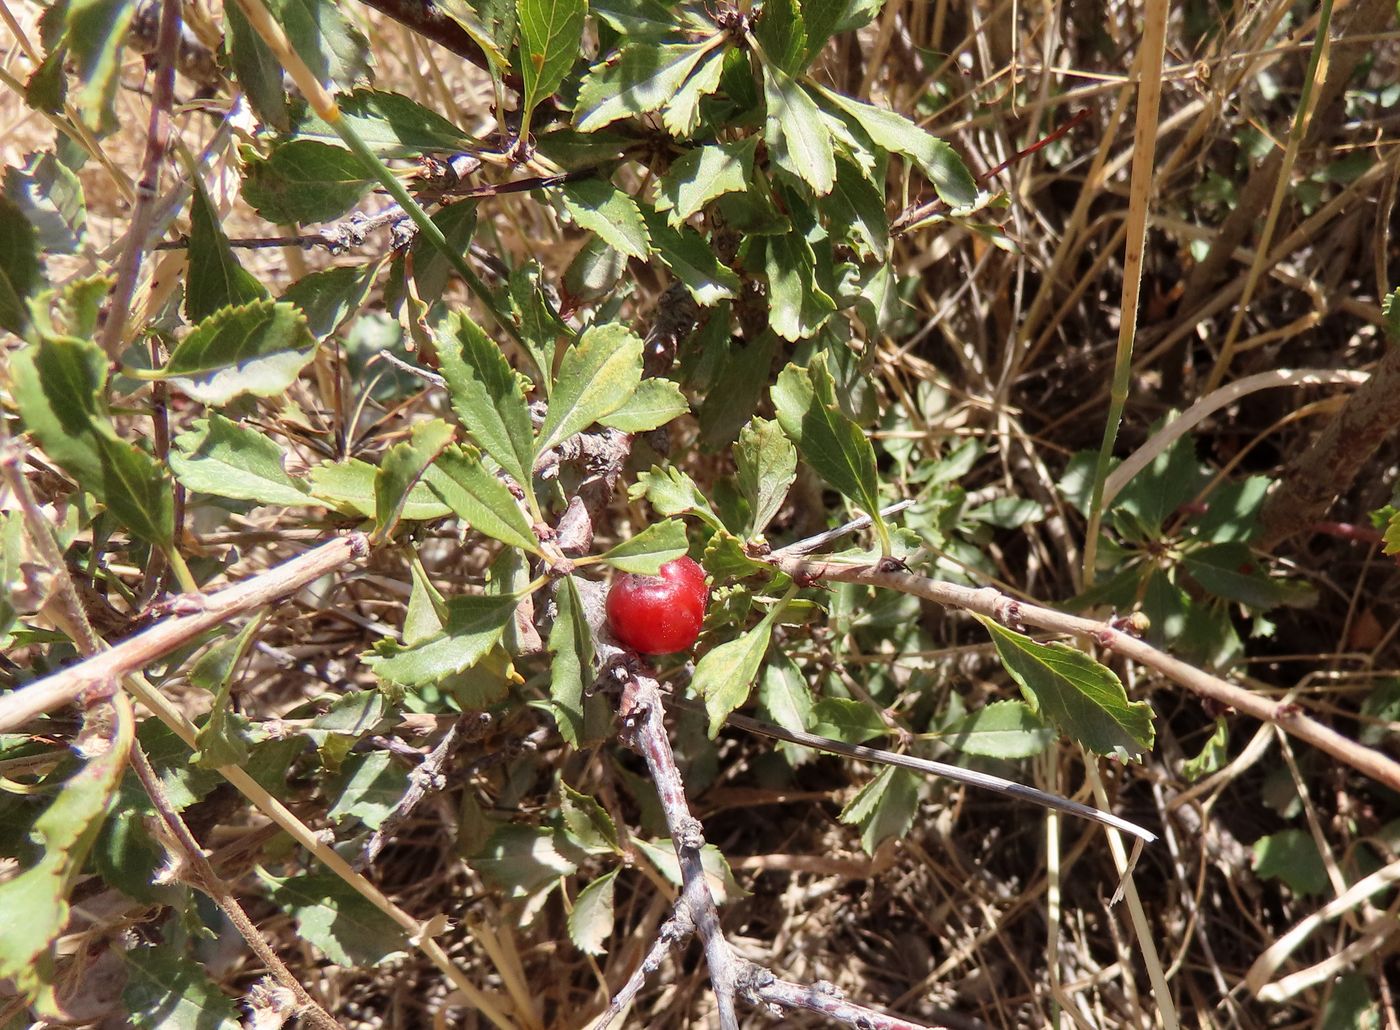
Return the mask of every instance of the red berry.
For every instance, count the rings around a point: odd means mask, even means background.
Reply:
[[[705,611],[708,595],[704,572],[698,564],[687,556],[663,564],[659,576],[624,574],[615,579],[606,601],[608,624],[614,637],[628,647],[642,654],[661,655],[689,649],[698,637]]]

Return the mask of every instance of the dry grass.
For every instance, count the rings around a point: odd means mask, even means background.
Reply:
[[[1352,60],[1342,110],[1319,111],[1288,164],[1291,185],[1266,246],[1257,232],[1273,190],[1250,147],[1287,138],[1305,82],[1316,11],[1272,0],[1223,14],[1205,2],[1170,10],[1159,116],[1137,130],[1131,76],[1147,6],[1112,2],[961,5],[890,0],[874,27],[835,46],[820,73],[836,86],[921,115],[980,171],[1001,163],[1082,111],[1088,114],[1069,134],[995,177],[1011,199],[1003,249],[958,225],[918,232],[900,242],[895,264],[918,282],[898,334],[865,343],[876,388],[886,404],[901,403],[928,456],[973,436],[989,446],[965,488],[1044,501],[1057,516],[989,545],[1003,583],[1033,598],[1063,601],[1082,587],[1083,523],[1055,498],[1067,454],[1100,442],[1120,333],[1134,344],[1119,454],[1141,445],[1153,420],[1197,401],[1219,382],[1279,367],[1365,370],[1380,356],[1379,299],[1394,282],[1399,48],[1392,7],[1377,27],[1345,33],[1377,5],[1358,0],[1337,12],[1329,72]],[[1297,943],[1276,975],[1316,967],[1378,927],[1378,940],[1315,983],[1265,1003],[1244,985],[1251,963],[1358,876],[1358,861],[1400,861],[1396,798],[1301,751],[1273,728],[1236,724],[1229,763],[1195,786],[1180,771],[1211,732],[1212,715],[1168,685],[1138,680],[1129,689],[1157,708],[1159,746],[1142,766],[1100,770],[1122,814],[1166,832],[1132,873],[1148,932],[1137,938],[1103,831],[1072,822],[1048,830],[1040,813],[929,782],[911,835],[869,857],[835,816],[869,772],[829,758],[801,764],[788,780],[768,743],[726,733],[711,756],[692,725],[678,728],[697,813],[750,895],[725,907],[725,927],[745,955],[800,981],[828,980],[853,998],[946,1026],[1170,1026],[1170,1007],[1153,990],[1147,966],[1160,962],[1182,1026],[1311,1026],[1334,1001],[1335,973],[1355,970],[1388,1025],[1400,1025],[1382,956],[1394,954],[1396,901],[1379,893]],[[636,870],[620,878],[611,951],[593,962],[570,946],[557,899],[528,924],[463,862],[481,811],[544,812],[553,802],[553,770],[635,828],[647,816],[644,792],[626,788],[642,766],[626,753],[571,753],[554,737],[520,748],[546,720],[523,708],[461,755],[480,767],[423,806],[374,869],[377,883],[415,917],[448,916],[441,944],[478,984],[530,998],[542,1027],[581,1027],[637,962],[668,912],[663,889]],[[1400,674],[1400,589],[1391,563],[1367,544],[1318,536],[1291,541],[1280,557],[1322,588],[1316,608],[1282,612],[1274,639],[1250,641],[1246,672],[1256,690],[1283,695],[1354,735],[1361,702],[1381,679]],[[400,625],[408,580],[398,555],[381,554],[332,600],[305,595],[270,617],[243,709],[261,720],[285,716],[324,693],[373,684],[354,658],[382,628]],[[482,1026],[421,957],[362,971],[321,962],[276,909],[247,890],[249,912],[310,990],[348,1026]],[[853,641],[804,643],[809,661],[858,680],[881,668],[901,685],[895,710],[933,712],[954,692],[973,704],[1005,694],[1004,676],[965,620],[922,612],[935,651],[862,656]],[[1196,427],[1199,454],[1217,468],[1271,474],[1335,408],[1336,386],[1291,386],[1243,396]],[[434,399],[425,392],[387,410],[357,381],[340,397],[329,358],[282,403],[264,404],[260,422],[307,464],[320,458],[310,433],[332,429],[350,452],[373,456]],[[373,38],[379,80],[480,133],[493,129],[489,84],[472,67],[353,5]],[[1300,897],[1253,872],[1250,842],[1282,827],[1276,798],[1298,805],[1329,866],[1324,896]],[[699,945],[671,957],[641,996],[628,1024],[659,1029],[714,1025]],[[525,196],[491,201],[492,247],[560,274],[582,238]],[[221,791],[190,817],[222,872],[246,889],[266,824]],[[119,243],[130,204],[104,162],[90,160],[81,173],[89,204],[89,251],[54,274],[82,275]],[[214,557],[237,545],[239,570],[264,566],[302,546],[296,527],[268,516],[241,518],[205,542]],[[135,177],[149,104],[140,60],[128,61],[120,94],[121,132],[100,142],[105,162]],[[0,89],[0,157],[9,165],[52,141],[52,126]],[[1391,439],[1333,516],[1360,524],[1395,488],[1396,440]],[[211,156],[206,177],[234,238],[270,232],[234,195],[233,146]],[[249,251],[245,263],[274,289],[331,259],[318,251]],[[1088,798],[1081,755],[1065,749],[1020,771],[1039,786]],[[487,558],[444,540],[422,555],[443,588],[479,579]],[[1136,334],[1122,331],[1126,241],[1137,237],[1133,203],[1147,220]],[[207,104],[192,101],[177,111],[179,137],[198,155],[219,127]],[[242,991],[262,973],[239,957],[210,969],[231,990]],[[29,48],[0,29],[0,65],[22,81]],[[1157,143],[1148,188],[1130,189],[1129,176],[1148,135]],[[304,821],[320,824],[313,782],[290,783]],[[702,484],[726,467],[723,456],[679,458]],[[21,0],[2,0],[31,41],[37,9]],[[170,263],[138,296],[148,306],[171,284],[178,256]],[[643,280],[629,304],[647,312],[657,287]],[[201,693],[170,683],[171,696],[194,712]],[[617,501],[612,533],[641,516]],[[784,1016],[783,1026],[821,1026],[815,1017]],[[672,455],[695,453],[682,431]],[[1341,161],[1365,166],[1338,182]]]

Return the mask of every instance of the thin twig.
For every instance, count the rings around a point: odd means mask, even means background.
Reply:
[[[169,147],[171,118],[170,113],[174,98],[175,62],[182,26],[179,0],[162,0],[159,28],[154,56],[155,68],[151,107],[142,176],[138,184],[124,249],[117,266],[116,279],[106,311],[106,319],[101,330],[100,343],[105,353],[114,360],[119,356],[124,340],[124,333],[152,223],[159,185],[161,166]]]
[[[228,886],[215,870],[185,822],[169,800],[159,776],[154,770],[139,743],[132,743],[130,762],[160,817],[179,847],[180,857],[189,865],[191,874],[183,878],[209,896],[230,921],[279,983],[293,992],[304,1015],[315,1025],[332,1030],[339,1030],[340,1025],[310,994],[269,945],[238,902]]]
[[[857,760],[898,767],[993,791],[1020,800],[1119,829],[1149,843],[1157,841],[1157,835],[1136,824],[1105,811],[1001,777],[941,762],[862,745],[849,744],[805,732],[788,730],[776,725],[732,712],[726,719],[726,724],[749,732]],[[705,711],[703,704],[676,695],[666,695],[667,707],[680,707],[699,712]]]
[[[629,1006],[644,985],[647,978],[659,968],[665,957],[672,949],[689,938],[696,929],[686,908],[678,902],[671,917],[662,924],[643,961],[633,972],[623,986],[611,1000],[604,1012],[589,1026],[589,1030],[605,1030],[620,1013]]]
[[[1013,598],[993,588],[974,588],[904,572],[882,570],[873,566],[781,559],[772,563],[799,581],[815,582],[823,580],[866,584],[920,597],[947,607],[958,608],[989,616],[1006,625],[1023,625],[1093,640],[1099,647],[1124,655],[1198,695],[1279,727],[1392,790],[1400,790],[1400,763],[1341,734],[1307,716],[1296,704],[1276,702],[1170,656],[1111,624],[1068,614]]]
[[[812,553],[847,535],[865,529],[873,522],[869,514],[862,514],[856,518],[824,532],[786,546],[772,553],[769,558],[785,558],[798,557]],[[890,505],[880,510],[881,518],[887,518],[910,507],[915,503],[915,499],[906,499]]]
[[[35,717],[72,701],[86,688],[136,672],[174,650],[239,615],[287,597],[309,583],[367,554],[368,544],[363,534],[355,533],[332,540],[308,552],[217,593],[184,600],[199,607],[195,612],[173,615],[106,651],[96,652],[95,644],[87,659],[0,698],[0,732],[10,732]]]

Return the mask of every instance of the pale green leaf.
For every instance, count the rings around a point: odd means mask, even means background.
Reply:
[[[568,930],[570,938],[578,949],[589,955],[597,955],[606,953],[603,943],[611,933],[614,921],[614,890],[618,869],[614,869],[591,881],[580,893],[568,918]]]
[[[793,445],[776,422],[756,417],[741,432],[734,453],[736,465],[736,483],[750,506],[748,530],[749,534],[761,534],[779,511],[796,477],[797,454]]]
[[[943,731],[942,739],[951,746],[964,753],[1001,759],[1023,759],[1042,753],[1053,742],[1054,733],[1023,701],[1008,700],[994,702],[957,720]]]
[[[740,290],[740,279],[734,271],[721,263],[708,241],[688,225],[672,227],[661,214],[643,205],[642,214],[648,229],[652,245],[660,259],[686,288],[698,305],[709,307],[727,299],[738,298]]]
[[[866,702],[848,698],[828,697],[817,700],[812,706],[810,723],[813,733],[849,744],[859,744],[876,737],[888,734],[890,730],[878,711]]]
[[[619,543],[602,556],[603,560],[615,568],[625,572],[647,575],[658,575],[662,565],[685,555],[688,546],[684,524],[674,519],[667,519],[648,526],[642,531]]]
[[[714,530],[723,530],[723,524],[706,497],[687,474],[674,466],[655,466],[650,470],[639,474],[636,483],[629,492],[629,496],[634,500],[644,497],[659,514],[666,516],[689,514],[699,517]]]
[[[429,489],[473,529],[513,547],[539,554],[539,544],[531,525],[516,499],[498,476],[486,468],[474,448],[451,447],[443,452],[424,480]]]
[[[518,602],[511,596],[467,596],[448,599],[447,614],[442,633],[419,644],[406,646],[389,641],[381,641],[362,659],[380,679],[392,685],[411,689],[438,683],[447,677],[463,671],[482,659],[499,642]]]
[[[771,641],[772,625],[781,606],[776,604],[758,625],[706,653],[698,663],[691,684],[691,690],[704,700],[709,719],[709,735],[716,736],[730,713],[745,703]]]
[[[672,99],[695,67],[715,46],[715,40],[691,44],[666,44],[638,43],[627,47],[604,62],[593,66],[583,78],[575,113],[577,128],[583,132],[591,132],[622,118],[654,111]]]
[[[595,233],[610,246],[624,255],[644,260],[649,253],[650,239],[642,213],[636,201],[608,180],[600,178],[589,178],[565,184],[561,191],[566,209],[577,224]]]
[[[327,872],[279,878],[259,869],[258,875],[267,889],[270,900],[295,920],[299,937],[316,947],[333,963],[349,968],[374,966],[403,954],[409,945],[404,930],[339,876]]]
[[[524,90],[521,114],[521,132],[528,132],[531,114],[544,98],[554,93],[578,57],[585,18],[588,7],[586,0],[516,0],[520,37],[520,67]]]
[[[626,404],[612,413],[599,419],[600,424],[628,433],[648,432],[667,424],[690,410],[688,402],[678,386],[668,379],[651,378],[642,381],[639,387]]]
[[[725,65],[722,50],[706,56],[704,61],[665,105],[662,111],[662,122],[668,133],[678,138],[690,137],[700,126],[701,102],[705,97],[715,93],[719,88]]]
[[[534,457],[531,422],[520,379],[498,349],[466,312],[452,313],[436,337],[442,371],[447,382],[453,409],[478,445],[501,465],[522,489],[529,490]]]
[[[440,418],[417,423],[412,426],[409,439],[394,445],[384,454],[375,476],[375,536],[382,541],[392,536],[413,488],[440,453],[453,441],[454,428]]]
[[[374,518],[376,511],[375,485],[376,467],[357,458],[342,462],[324,462],[311,468],[307,474],[312,495],[317,501],[346,514]],[[452,514],[452,510],[438,499],[425,483],[420,481],[410,490],[401,518],[420,521],[442,518]]]
[[[336,822],[351,818],[357,819],[369,829],[378,829],[408,791],[410,783],[409,773],[387,750],[373,752],[347,764],[345,777],[327,814],[327,818]]]
[[[885,838],[901,837],[908,831],[917,807],[916,778],[908,771],[893,767],[885,767],[871,782],[864,787],[839,815],[840,822],[860,827],[863,850],[872,855]]]
[[[316,342],[301,311],[291,303],[263,300],[223,309],[204,319],[176,345],[165,366],[148,376],[168,380],[182,392],[201,403],[220,406],[241,395],[274,396],[284,393],[315,354]]]
[[[570,745],[578,747],[584,736],[584,691],[592,681],[594,656],[592,632],[587,620],[577,586],[572,577],[565,577],[556,596],[558,611],[549,634],[548,648],[553,658],[551,666],[550,707],[561,734]]]
[[[0,934],[0,978],[10,978],[21,993],[32,997],[51,988],[54,957],[51,947],[67,923],[69,914],[68,894],[97,836],[125,770],[132,739],[131,719],[119,719],[113,727],[105,716],[112,711],[105,705],[89,709],[76,748],[86,759],[36,818],[29,835],[37,846],[35,861],[0,883],[0,917],[6,930]]]
[[[675,160],[659,181],[656,210],[669,212],[668,221],[673,226],[677,226],[701,210],[710,201],[726,193],[747,191],[752,177],[757,138],[752,136],[736,142],[712,144],[692,149]]]
[[[81,182],[75,172],[50,152],[29,154],[23,167],[6,167],[4,174],[4,193],[20,210],[34,230],[38,248],[48,254],[71,254],[77,252],[86,237],[86,206]],[[7,265],[0,269],[0,277],[13,274],[13,269]],[[0,226],[0,236],[6,231]]]
[[[268,158],[253,157],[246,165],[242,189],[243,197],[266,220],[280,224],[329,221],[344,214],[354,206],[376,180],[358,156],[340,147],[308,139],[290,141],[277,145]]]
[[[627,327],[618,323],[591,326],[564,355],[545,419],[535,446],[536,455],[555,446],[627,404],[641,382],[643,341]]]
[[[169,943],[153,947],[141,945],[122,953],[126,966],[126,983],[120,996],[131,1026],[148,1030],[238,1030],[242,1026],[233,999],[222,993],[201,964]]]
[[[801,85],[779,68],[764,64],[763,78],[766,115],[764,135],[773,160],[779,168],[808,183],[818,195],[830,193],[835,181],[836,171],[833,140],[816,104]]]
[[[7,197],[0,197],[0,328],[21,336],[28,325],[29,317],[25,301],[40,283],[40,270],[37,232],[16,203]]]

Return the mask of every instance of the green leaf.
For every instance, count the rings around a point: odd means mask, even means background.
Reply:
[[[250,646],[261,623],[261,617],[253,617],[234,638],[217,643],[202,656],[190,672],[190,682],[214,695],[208,718],[196,734],[196,750],[190,759],[199,768],[215,770],[225,766],[242,766],[248,760],[250,740],[247,729],[247,721],[232,708],[229,695],[238,665]]]
[[[351,316],[357,314],[363,307],[383,263],[383,259],[361,266],[338,266],[310,273],[290,285],[278,300],[294,304],[306,315],[308,329],[317,342],[324,341]]]
[[[602,556],[602,560],[621,571],[645,575],[658,575],[662,565],[684,555],[688,547],[684,524],[674,519],[668,519],[648,526],[641,532],[621,542]]]
[[[507,545],[534,554],[540,554],[539,544],[530,522],[509,490],[496,474],[485,467],[478,451],[469,447],[448,447],[425,476],[427,487],[473,529]]]
[[[978,194],[975,181],[961,159],[951,147],[897,113],[870,105],[825,88],[818,87],[826,101],[852,119],[877,146],[906,156],[918,166],[943,201],[955,210],[975,204]]]
[[[465,596],[447,600],[447,615],[442,633],[422,643],[406,646],[389,641],[381,641],[362,658],[381,680],[394,686],[412,689],[435,684],[474,665],[498,643],[519,602],[513,596]]]
[[[338,876],[330,873],[310,874],[279,878],[259,869],[257,874],[267,888],[270,900],[296,921],[299,936],[316,947],[335,964],[347,967],[374,966],[403,954],[409,945],[403,929]]]
[[[778,67],[766,63],[763,68],[763,79],[766,114],[764,137],[776,166],[807,183],[818,195],[830,193],[835,181],[836,170],[832,137],[816,104],[801,85]]]
[[[90,130],[104,135],[118,126],[114,106],[125,39],[137,6],[130,0],[71,0],[67,8],[67,43],[79,85],[73,104],[82,122]]]
[[[37,248],[46,253],[75,254],[84,242],[86,231],[86,206],[82,187],[77,175],[51,152],[28,154],[24,168],[6,167],[4,175],[4,193],[17,206],[34,230]],[[13,275],[13,269],[6,264],[0,274]],[[0,210],[0,222],[6,216]],[[0,224],[0,236],[6,232]],[[3,243],[0,250],[8,250]]]
[[[531,113],[542,100],[555,92],[578,56],[588,6],[586,0],[517,0],[520,40],[520,62],[524,93],[520,119],[522,135],[529,132]]]
[[[1130,702],[1117,675],[1082,652],[1061,643],[1041,644],[1003,627],[991,619],[978,614],[977,619],[988,629],[1004,667],[1017,683],[1033,711],[1050,719],[1064,734],[1095,753],[1130,760],[1151,749],[1154,738],[1151,706],[1144,701]]]
[[[670,380],[657,378],[644,379],[627,403],[612,413],[599,419],[600,424],[628,433],[648,432],[667,424],[690,410],[688,402],[678,386]]]
[[[882,542],[887,542],[887,530],[879,512],[878,478],[873,448],[863,432],[841,412],[835,398],[833,381],[827,369],[825,355],[818,355],[807,370],[791,364],[780,374],[771,392],[778,422],[797,447],[805,461],[835,489],[861,506],[872,519]]]
[[[561,783],[560,813],[567,837],[574,844],[591,854],[623,854],[614,822],[602,805],[593,797],[576,790],[566,783]]]
[[[840,821],[860,828],[863,849],[871,856],[886,838],[901,837],[908,831],[917,807],[916,778],[908,771],[892,767],[886,767],[858,793],[839,815]]]
[[[951,746],[964,753],[1007,760],[1028,758],[1043,752],[1054,741],[1054,733],[1023,701],[1006,700],[994,702],[957,720],[943,730],[943,739]]]
[[[189,265],[185,280],[185,315],[189,322],[196,323],[224,308],[261,300],[268,296],[268,292],[254,276],[243,268],[235,255],[220,225],[221,220],[198,176],[192,176],[193,189],[188,257]]]
[[[561,191],[566,209],[577,224],[595,233],[610,246],[626,256],[645,260],[650,250],[650,239],[641,210],[633,198],[619,189],[609,180],[595,177],[567,183]]]
[[[1186,551],[1181,558],[1181,569],[1209,593],[1264,611],[1283,605],[1306,606],[1316,601],[1316,591],[1304,581],[1270,577],[1245,543],[1223,543]]]
[[[741,432],[734,452],[737,473],[736,483],[750,506],[748,529],[749,534],[761,534],[781,508],[789,490],[796,478],[797,451],[777,423],[756,416]]]
[[[543,289],[541,281],[542,270],[538,261],[531,259],[516,266],[510,273],[509,290],[511,314],[522,336],[526,348],[544,386],[546,397],[552,388],[551,373],[557,343],[561,336],[571,338],[576,334],[559,316]],[[614,251],[597,237],[591,237],[580,253],[587,252],[591,243],[613,255],[620,267],[625,267],[626,259]]]
[[[719,88],[725,67],[725,62],[722,49],[707,55],[699,67],[665,105],[662,114],[662,122],[667,131],[677,138],[690,137],[700,126],[701,102],[705,97],[715,93]]]
[[[698,516],[714,530],[723,530],[723,524],[706,497],[686,473],[672,466],[655,466],[650,470],[639,474],[636,483],[629,491],[629,497],[634,500],[644,497],[659,514],[667,517],[688,514]]]
[[[501,889],[508,898],[523,898],[556,884],[560,879],[577,871],[577,864],[563,852],[566,847],[571,851],[562,833],[555,828],[508,823],[494,831],[481,852],[471,857],[471,867],[490,885]]]
[[[62,113],[67,95],[67,78],[65,73],[68,51],[66,44],[60,43],[51,48],[37,68],[32,72],[25,84],[24,93],[25,102],[33,109],[56,115]]]
[[[535,445],[535,454],[546,451],[624,406],[636,391],[641,380],[643,342],[627,327],[619,323],[592,326],[565,352],[545,420]]]
[[[889,251],[889,221],[882,190],[865,175],[857,164],[842,153],[837,158],[837,174],[833,190],[821,205],[833,229],[839,227],[855,245],[860,256],[882,262],[887,259]]]
[[[344,462],[324,462],[310,469],[307,477],[312,495],[316,501],[346,514],[374,518],[376,513],[375,481],[377,472],[376,467],[359,459],[351,459]],[[425,483],[420,481],[410,491],[401,517],[416,522],[448,517],[453,511],[438,499]]]
[[[452,154],[481,148],[481,142],[436,112],[399,93],[362,88],[336,98],[342,120],[378,157],[412,159],[424,154]],[[315,139],[333,146],[345,148],[342,137],[307,106],[298,111],[292,133],[295,138]]]
[[[706,307],[740,296],[740,279],[734,271],[721,263],[712,246],[698,233],[686,224],[675,229],[667,223],[662,215],[643,205],[642,214],[657,255],[687,289],[696,303]]]
[[[804,17],[805,5],[796,0],[765,0],[755,30],[765,60],[791,76],[800,72],[808,48]]]
[[[378,829],[408,791],[410,784],[409,772],[387,751],[375,751],[357,760],[352,758],[346,767],[346,776],[327,814],[328,819],[338,822],[354,817],[369,829]]]
[[[154,947],[139,946],[122,954],[126,967],[126,981],[121,997],[132,1026],[146,1030],[237,1030],[242,1026],[232,999],[222,993],[200,963],[186,956],[174,945],[162,944]]]
[[[385,453],[375,477],[375,536],[382,541],[391,537],[402,514],[412,488],[419,482],[425,471],[453,440],[454,428],[443,420],[434,419],[412,425],[409,439],[393,446]]]
[[[713,144],[692,149],[674,161],[658,183],[659,196],[655,209],[669,212],[668,222],[676,227],[701,210],[710,201],[726,193],[747,191],[752,177],[757,137],[749,137],[738,142]]]
[[[316,342],[301,311],[294,305],[269,299],[223,309],[204,319],[175,346],[165,367],[147,375],[151,378],[168,379],[177,389],[199,402],[218,407],[243,394],[274,396],[284,393],[315,354]]]
[[[614,920],[614,889],[618,869],[615,868],[590,882],[580,893],[568,918],[568,930],[570,938],[578,949],[590,955],[598,955],[606,952],[603,944],[612,931]]]
[[[25,301],[40,282],[40,268],[38,255],[38,237],[34,227],[17,204],[7,196],[0,198],[0,328],[22,336],[28,325],[29,317]]]
[[[697,664],[691,684],[692,691],[704,700],[709,719],[708,731],[711,738],[716,736],[730,713],[744,704],[770,644],[773,622],[783,606],[777,603],[757,626],[707,652]]]
[[[329,221],[343,215],[357,203],[375,181],[359,157],[340,147],[313,140],[293,140],[275,146],[268,158],[252,157],[246,164],[242,188],[243,197],[266,220],[280,224]]]
[[[764,332],[759,338],[742,346],[730,345],[727,353],[721,361],[719,378],[710,387],[698,413],[701,440],[707,447],[720,448],[732,442],[754,413],[765,389],[770,382],[773,356],[779,345],[778,339],[773,332]]]
[[[68,895],[99,832],[125,770],[132,739],[131,719],[119,719],[113,728],[104,716],[112,709],[100,706],[88,710],[76,748],[86,759],[35,821],[29,835],[37,846],[37,861],[0,884],[0,913],[4,913],[5,932],[0,934],[0,977],[11,979],[20,992],[31,997],[52,991],[53,945],[69,919]]]
[[[812,707],[810,720],[812,732],[849,744],[859,744],[874,738],[887,735],[890,730],[879,713],[867,702],[846,698],[820,698]]]
[[[38,440],[45,453],[73,476],[80,486],[102,500],[115,518],[137,537],[161,547],[172,547],[174,534],[173,497],[160,465],[143,451],[119,438],[105,413],[107,358],[94,342],[65,337],[50,337],[13,355],[11,362],[15,399],[27,429]]]
[[[283,71],[276,57],[254,30],[236,3],[224,8],[224,23],[226,46],[234,77],[246,96],[253,111],[261,121],[273,129],[286,132],[291,126]]]
[[[1262,837],[1254,843],[1252,850],[1256,875],[1262,880],[1281,880],[1296,894],[1303,897],[1326,895],[1330,889],[1330,882],[1322,856],[1312,835],[1306,831],[1297,829],[1286,829],[1275,834]]]
[[[717,904],[725,904],[728,900],[743,898],[745,893],[735,880],[729,865],[722,852],[713,844],[705,844],[700,851],[701,862],[706,884]],[[660,838],[653,841],[633,837],[633,843],[646,857],[658,871],[677,887],[682,887],[683,881],[674,843],[668,838]]]
[[[1187,782],[1194,783],[1224,767],[1228,760],[1229,731],[1227,721],[1222,717],[1218,717],[1213,732],[1197,755],[1183,762],[1182,767],[1182,776]]]
[[[550,706],[561,734],[571,746],[578,747],[584,736],[583,692],[592,680],[594,655],[592,634],[576,584],[572,577],[565,577],[556,596],[558,611],[549,634],[548,648],[553,657],[551,669]]]
[[[369,79],[371,58],[368,40],[332,0],[266,0],[269,10],[282,22],[294,50],[307,64],[320,82],[344,87]]]
[[[518,21],[516,0],[440,0],[437,6],[463,29],[486,55],[494,80],[509,67],[508,51],[515,36]]]
[[[816,256],[810,243],[796,232],[767,238],[765,249],[765,272],[767,276],[771,329],[778,335],[793,342],[812,337],[824,326],[837,304],[818,286]]]
[[[1383,529],[1383,553],[1390,555],[1400,553],[1400,510],[1391,514]]]
[[[718,39],[711,39],[700,43],[657,45],[643,42],[627,46],[604,62],[593,66],[582,79],[575,114],[576,127],[582,132],[592,132],[620,119],[654,111],[672,99],[699,62],[716,46]]]
[[[780,726],[791,731],[800,732],[808,731],[812,723],[814,703],[812,695],[802,671],[791,658],[779,650],[764,668],[757,695],[759,704],[771,719]],[[781,748],[790,748],[794,745],[782,744]]]
[[[454,411],[480,447],[499,463],[521,488],[529,491],[534,457],[531,420],[519,378],[496,346],[466,312],[460,311],[451,314],[436,337],[441,368],[447,383]]]
[[[803,21],[806,32],[806,50],[798,70],[802,70],[818,56],[827,43],[837,32],[859,26],[848,24],[853,14],[861,5],[861,0],[802,0],[801,7]],[[866,18],[858,23],[863,24]]]

